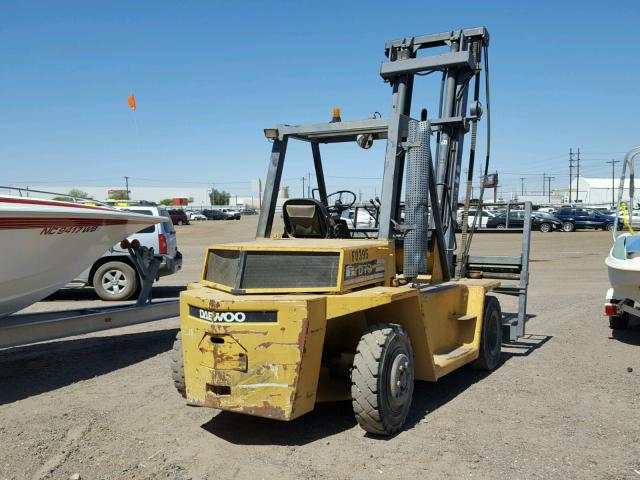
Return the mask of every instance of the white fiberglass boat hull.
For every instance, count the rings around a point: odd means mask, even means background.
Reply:
[[[5,196],[0,198],[0,318],[26,307],[48,296],[68,283],[112,246],[128,236],[150,225],[162,222],[166,218],[135,214],[109,208],[27,198]]]
[[[627,250],[627,242],[632,241],[632,236],[628,234],[624,234],[617,238],[604,262],[607,266],[609,277],[609,283],[614,291],[607,296],[612,298],[610,299],[621,300],[629,299],[640,303],[640,256],[634,253],[629,254]]]
[[[613,257],[610,253],[605,262],[608,268],[608,275],[610,284],[613,289],[613,298],[619,300],[630,299],[640,303],[640,257],[624,260]]]

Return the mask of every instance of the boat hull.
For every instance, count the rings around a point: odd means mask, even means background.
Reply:
[[[79,206],[62,202],[39,202],[35,200],[24,201],[0,198],[0,318],[26,307],[48,296],[72,280],[115,244],[149,225],[165,221],[162,217],[140,215],[108,208]]]
[[[610,254],[605,261],[608,268],[608,275],[610,284],[613,289],[613,294],[612,298],[618,300],[630,299],[635,301],[640,302],[640,257],[636,258],[623,260],[614,257]]]

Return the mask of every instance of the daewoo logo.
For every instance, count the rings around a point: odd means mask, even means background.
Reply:
[[[232,312],[216,311],[200,308],[190,305],[189,308],[189,315],[197,319],[215,323],[277,323],[277,311],[254,311],[242,312],[234,311]]]
[[[199,318],[210,321],[215,322],[225,322],[229,323],[236,322],[244,322],[246,319],[246,314],[243,312],[214,312],[206,310],[199,309]]]

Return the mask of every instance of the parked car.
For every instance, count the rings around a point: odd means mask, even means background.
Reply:
[[[257,213],[258,212],[254,209],[250,208],[245,208],[240,212],[242,216],[243,215],[256,215]]]
[[[168,210],[169,214],[174,225],[189,225],[189,218],[184,210],[178,209],[172,209]]]
[[[475,220],[476,224],[476,228],[483,228],[487,227],[488,220],[499,214],[494,211],[483,208],[479,219]],[[477,210],[478,209],[474,208],[469,209],[467,222],[469,227],[473,226],[474,218],[477,214]],[[457,211],[456,221],[458,226],[461,226],[462,222],[463,210],[461,209]]]
[[[207,217],[204,215],[200,213],[193,212],[189,212],[189,217],[190,221],[202,221],[207,220]]]
[[[224,208],[220,211],[226,216],[224,217],[228,220],[240,220],[241,216],[240,212],[236,210],[233,210]]]
[[[216,209],[204,209],[203,211],[202,209],[202,214],[209,220],[222,220],[226,219],[226,215],[221,211]]]
[[[562,227],[562,222],[552,215],[546,212],[533,212],[531,215],[531,228],[535,230],[539,230],[544,233],[550,232],[556,230],[560,230]],[[508,228],[523,228],[525,216],[525,212],[521,210],[509,212]],[[495,228],[502,229],[507,228],[507,215],[503,214],[489,219],[487,222],[487,228]]]
[[[553,231],[558,230],[558,231],[562,230],[562,222],[553,214],[549,212],[539,211],[532,213],[533,220],[532,221],[532,228],[540,231],[544,233]]]
[[[633,212],[626,210],[626,215],[627,219],[633,228],[637,228],[640,227],[640,212],[638,209],[634,209]],[[622,210],[621,210],[618,215],[619,220],[618,229],[622,229],[626,228],[626,224],[624,222],[625,217]],[[611,211],[611,215],[615,210],[615,209]]]
[[[127,300],[137,295],[141,282],[137,271],[126,249],[121,249],[120,244],[116,244],[67,286],[76,287],[92,286],[100,298],[104,300]],[[141,214],[162,216],[168,219],[160,224],[151,225],[128,237],[130,241],[137,239],[141,245],[154,249],[155,255],[161,262],[157,277],[171,275],[182,268],[182,254],[178,251],[176,235],[169,212],[162,206],[128,206],[116,208]]]
[[[554,214],[554,213],[557,209],[553,207],[541,207],[537,209],[536,212],[544,212],[552,214]]]
[[[615,217],[610,215],[604,215],[594,209],[577,207],[563,207],[556,213],[556,217],[562,222],[562,229],[566,232],[571,232],[578,228],[583,229],[597,229],[612,230],[614,225]]]

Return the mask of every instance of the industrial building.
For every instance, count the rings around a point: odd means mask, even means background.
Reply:
[[[586,205],[597,206],[595,205],[611,206],[617,199],[619,188],[619,178],[596,178],[580,177],[579,182],[575,178],[571,184],[571,198],[572,202],[580,202]],[[627,178],[624,184],[623,199],[629,199],[629,181]],[[638,204],[638,188],[634,194],[635,204]]]

